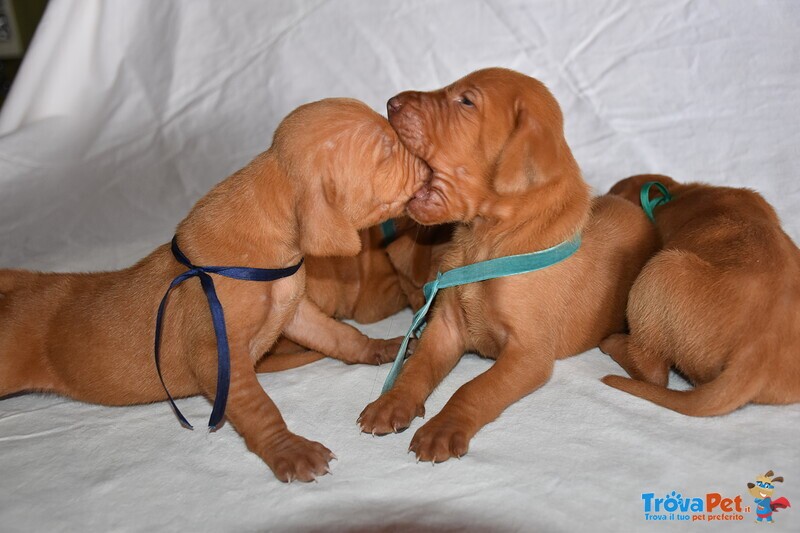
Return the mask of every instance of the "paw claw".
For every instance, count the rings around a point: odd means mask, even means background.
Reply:
[[[437,415],[419,429],[412,439],[409,449],[414,450],[418,458],[424,461],[429,461],[433,463],[442,462],[454,457],[459,459],[467,452],[469,440],[469,427],[455,418],[441,417]]]
[[[291,484],[295,481],[302,481],[306,482],[315,481],[317,476],[330,472],[328,464],[333,454],[324,446],[317,442],[311,441],[297,435],[285,431],[271,438],[258,453],[270,467],[279,479]]]

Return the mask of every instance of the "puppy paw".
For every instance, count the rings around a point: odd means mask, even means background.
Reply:
[[[391,339],[376,339],[370,338],[364,343],[363,348],[351,356],[347,357],[344,361],[349,364],[371,364],[378,365],[389,362],[394,361],[398,353],[403,337],[398,337]],[[409,354],[416,344],[415,340],[414,343],[409,343]]]
[[[598,347],[605,354],[613,357],[616,355],[625,355],[627,352],[628,338],[628,334],[614,334],[601,341]]]
[[[414,418],[424,416],[425,410],[424,405],[419,405],[405,397],[390,391],[380,397],[365,408],[357,420],[362,432],[377,435],[382,435],[401,432],[409,427]]]
[[[453,457],[459,458],[466,454],[471,436],[471,431],[467,425],[457,420],[443,416],[437,415],[418,430],[413,437],[408,450],[414,452],[418,461],[437,463],[445,461]]]
[[[635,380],[625,377],[616,375],[605,375],[601,380],[604,384],[622,391],[628,392],[630,388],[630,384]]]
[[[335,455],[323,445],[286,431],[271,439],[259,454],[280,481],[286,482],[299,481],[306,482],[315,481],[316,477],[330,473],[329,463],[331,459],[336,459]]]
[[[373,344],[372,349],[374,359],[377,364],[381,364],[393,361],[396,359],[399,349],[402,343],[403,337],[398,337],[391,339],[371,339]]]

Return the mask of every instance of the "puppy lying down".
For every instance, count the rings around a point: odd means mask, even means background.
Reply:
[[[282,269],[299,265],[303,256],[356,255],[362,247],[358,231],[401,213],[407,201],[428,177],[429,169],[404,148],[387,121],[358,101],[332,98],[302,106],[281,121],[270,148],[242,169],[220,183],[196,204],[177,228],[175,241],[192,265],[221,265]],[[0,397],[24,391],[47,391],[98,404],[127,405],[167,400],[167,395],[156,370],[153,353],[157,308],[171,281],[188,270],[165,244],[133,266],[120,271],[90,274],[50,274],[13,270],[0,270]],[[306,272],[302,266],[294,273],[266,283],[211,275],[224,313],[230,364],[228,381],[218,364],[218,337],[204,290],[196,280],[189,279],[172,290],[164,316],[159,359],[164,382],[174,397],[202,394],[212,400],[229,385],[227,400],[214,402],[243,437],[249,449],[263,459],[279,479],[308,481],[327,472],[332,453],[326,447],[290,432],[277,408],[257,381],[253,366],[281,334],[306,347],[353,362],[374,362],[374,351],[342,353],[335,332],[350,328],[324,315],[304,297]]]
[[[633,176],[616,184],[610,191],[639,205],[641,186],[654,180],[664,185],[672,199],[653,210],[654,223],[663,241],[663,249],[648,262],[631,288],[627,313],[631,334],[614,334],[600,344],[601,349],[619,363],[631,377],[606,376],[604,383],[687,415],[704,416],[726,414],[750,402],[768,404],[786,404],[800,401],[800,250],[782,230],[774,209],[755,191],[695,183],[681,184],[664,175]],[[690,391],[678,391],[666,389],[670,367],[676,368],[696,386]],[[662,193],[652,190],[653,199]]]
[[[452,225],[424,227],[407,217],[400,217],[386,223],[359,231],[363,247],[357,256],[323,257],[308,256],[305,261],[307,276],[307,297],[327,315],[335,318],[352,319],[360,323],[372,323],[392,315],[409,306],[415,310],[424,304],[422,286],[435,276],[442,257],[448,246],[452,235]],[[272,372],[294,368],[322,359],[325,355],[298,345],[282,336],[256,366],[256,372]],[[354,329],[339,326],[339,339],[343,353],[339,358],[347,360],[348,354],[373,352],[376,364],[395,358],[402,339],[371,339]]]
[[[610,334],[623,331],[627,294],[638,272],[656,248],[656,234],[642,210],[615,196],[592,199],[564,136],[562,114],[554,97],[539,81],[506,69],[486,69],[469,75],[436,92],[404,92],[388,101],[389,119],[406,147],[429,164],[434,176],[410,201],[407,212],[421,224],[457,223],[452,243],[443,260],[442,272],[501,257],[546,250],[582,235],[582,245],[571,257],[542,270],[452,287],[440,291],[414,354],[408,359],[393,388],[365,408],[358,421],[363,432],[382,434],[400,431],[425,412],[425,400],[466,351],[472,351],[497,360],[489,370],[462,386],[439,413],[424,424],[413,436],[410,447],[420,460],[438,462],[466,454],[470,439],[486,424],[498,417],[506,407],[544,384],[551,375],[555,360],[589,350]]]

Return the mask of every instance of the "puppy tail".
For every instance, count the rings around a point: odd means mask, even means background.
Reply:
[[[767,374],[760,369],[765,362],[763,357],[759,357],[758,348],[751,344],[740,351],[715,379],[686,391],[673,390],[650,383],[619,376],[609,375],[602,380],[605,384],[685,415],[703,417],[727,414],[743,406],[753,400],[766,384]]]
[[[34,286],[43,274],[19,270],[0,270],[0,398],[21,392],[34,390],[43,391],[54,390],[54,380],[46,366],[42,363],[40,347],[37,341],[37,330],[35,324],[42,317],[30,317],[28,312],[24,310],[26,301],[31,298],[30,287]]]

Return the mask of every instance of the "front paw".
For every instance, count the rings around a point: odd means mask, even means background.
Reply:
[[[442,462],[452,457],[460,458],[467,453],[470,439],[472,434],[468,424],[440,413],[425,424],[417,431],[412,439],[409,450],[414,452],[418,461],[423,461],[435,463]]]
[[[336,458],[334,454],[322,444],[304,438],[288,431],[284,431],[270,440],[258,453],[280,481],[289,482],[296,480],[306,482],[314,481],[318,477],[330,472],[329,461]]]
[[[403,341],[403,337],[397,337],[392,339],[369,339],[367,346],[356,362],[370,364],[381,364],[394,361],[397,357],[398,351]],[[416,339],[411,339],[408,345],[407,355],[412,355],[417,342]]]
[[[407,397],[396,393],[396,389],[386,393],[370,404],[363,410],[357,421],[362,432],[377,435],[382,435],[400,432],[408,428],[415,417],[423,417],[425,413],[424,405],[418,404]]]

